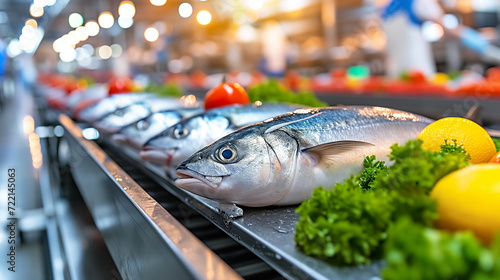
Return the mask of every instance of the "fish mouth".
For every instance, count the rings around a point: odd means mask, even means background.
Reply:
[[[154,149],[146,150],[143,149],[140,153],[140,157],[142,160],[150,162],[161,165],[166,165],[168,158],[168,156],[166,152],[161,150]]]
[[[118,143],[122,144],[126,144],[130,141],[129,140],[128,136],[121,134],[117,133],[119,134],[116,134],[112,135],[112,140]]]
[[[140,153],[140,155],[141,159],[147,161],[155,163],[161,165],[172,166],[172,162],[174,158],[174,154],[177,149],[178,148],[174,148],[166,150],[154,148],[150,146],[145,146]]]
[[[150,145],[146,145],[142,147],[142,150],[145,151],[153,150],[157,150],[159,149],[155,147]]]
[[[201,190],[206,189],[204,188],[209,187],[213,189],[217,189],[222,181],[223,177],[219,176],[215,177],[211,176],[205,176],[196,172],[186,169],[177,169],[176,172],[178,178],[175,182],[178,187],[191,191],[198,193],[201,193],[195,191],[196,189]]]

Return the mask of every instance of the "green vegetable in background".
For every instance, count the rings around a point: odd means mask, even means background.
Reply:
[[[257,85],[250,88],[247,91],[251,102],[259,101],[264,102],[285,102],[295,104],[299,104],[312,107],[322,107],[327,106],[327,104],[318,100],[314,94],[310,92],[302,92],[296,93],[282,86],[277,80],[269,79],[268,81]]]
[[[380,257],[383,252],[382,244],[387,237],[387,229],[395,221],[402,217],[410,217],[413,222],[421,225],[430,226],[437,217],[435,202],[427,195],[439,179],[455,170],[465,167],[469,164],[467,160],[468,156],[461,147],[455,144],[445,143],[441,152],[434,152],[422,149],[422,140],[413,140],[408,142],[403,146],[395,145],[391,147],[392,151],[389,157],[395,163],[388,169],[383,162],[377,161],[374,156],[365,158],[361,174],[352,176],[329,191],[319,187],[314,191],[311,198],[303,202],[295,211],[301,215],[296,227],[295,240],[297,246],[306,254],[316,256],[332,262],[348,264],[359,264],[368,262],[372,259]]]
[[[150,84],[144,89],[144,91],[149,92],[153,92],[161,96],[178,97],[180,97],[184,95],[184,91],[181,87],[177,85],[172,83],[169,83],[164,85]]]
[[[496,148],[497,152],[500,152],[500,139],[498,138],[492,138]]]
[[[424,227],[416,224],[407,218],[402,218],[392,225],[388,231],[388,238],[384,246],[385,258],[387,266],[382,273],[383,280],[398,280],[402,279],[409,280],[441,280],[445,279],[462,280],[489,280],[500,279],[500,234],[491,249],[484,248],[471,232],[464,232],[450,233]]]

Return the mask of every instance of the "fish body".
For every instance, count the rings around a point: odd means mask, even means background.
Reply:
[[[118,109],[99,120],[93,123],[94,126],[106,134],[112,134],[117,133],[121,129],[142,119],[143,119],[156,112],[176,109],[189,108],[193,108],[192,104],[186,103],[184,100],[175,98],[163,98],[156,97],[153,98],[142,100],[133,103],[127,106]]]
[[[136,149],[140,150],[147,141],[160,133],[169,127],[177,123],[183,119],[202,112],[202,108],[185,108],[181,109],[165,110],[154,113],[145,118],[143,118],[123,128],[117,133],[112,136],[112,139],[116,141]]]
[[[152,98],[156,95],[152,94],[140,93],[132,93],[130,94],[118,94],[105,98],[101,100],[95,104],[81,111],[78,116],[80,120],[90,123],[92,123],[110,114],[118,109],[123,108],[136,102],[150,98]]]
[[[193,193],[227,203],[233,203],[245,206],[289,205],[299,203],[310,197],[314,188],[321,186],[328,188],[362,170],[363,159],[367,156],[376,155],[378,159],[386,160],[391,146],[395,143],[402,144],[418,135],[433,120],[410,113],[381,107],[347,106],[301,109],[245,127],[226,136],[197,152],[180,164],[176,171],[179,177],[176,181],[177,186]]]
[[[255,105],[238,105],[219,108],[210,110],[183,120],[167,129],[157,136],[148,141],[140,155],[143,160],[170,167],[172,171],[170,176],[175,178],[175,167],[192,154],[207,145],[243,126],[261,121],[265,119],[292,111],[301,107],[296,105],[273,103],[267,103],[259,106]]]

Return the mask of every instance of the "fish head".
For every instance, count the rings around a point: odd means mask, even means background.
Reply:
[[[181,120],[181,116],[175,111],[167,111],[163,112],[158,112],[151,115],[146,118],[137,121],[125,127],[120,130],[119,134],[115,135],[118,138],[123,138],[127,139],[128,144],[133,146],[139,149],[152,137],[159,134],[163,130],[177,123]]]
[[[293,178],[297,152],[297,142],[283,132],[277,132],[270,135],[262,134],[258,127],[246,127],[228,135],[192,155],[178,166],[176,172],[179,177],[176,181],[177,186],[198,195],[225,202],[248,206],[261,206],[274,204],[279,201],[287,194],[290,187],[290,182]]]
[[[165,158],[163,165],[175,167],[192,154],[226,134],[231,124],[229,120],[225,117],[220,115],[206,114],[201,114],[183,120],[165,130],[157,136],[152,138],[144,146],[141,156],[145,161],[148,157],[144,157],[147,151],[155,150],[157,152],[164,152]]]

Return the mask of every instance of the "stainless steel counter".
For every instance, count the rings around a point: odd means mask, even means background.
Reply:
[[[64,138],[69,144],[71,157],[70,164],[73,175],[86,204],[90,211],[97,227],[101,232],[113,259],[122,276],[126,279],[157,279],[167,277],[171,279],[240,279],[241,277],[202,243],[156,201],[149,196],[142,188],[98,147],[95,143],[83,138],[81,130],[72,120],[62,114],[59,119],[65,130]]]

